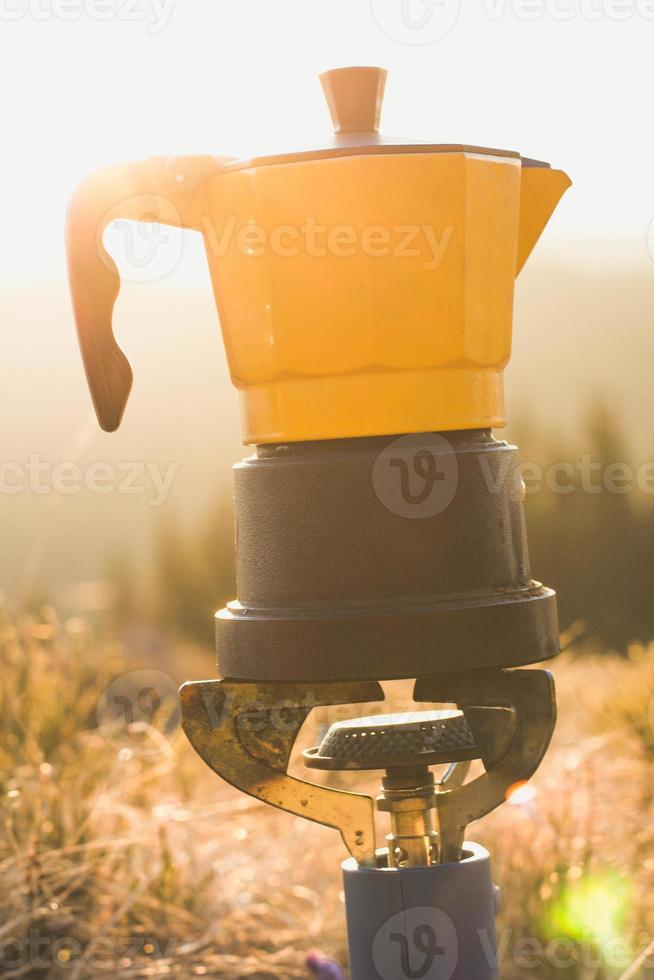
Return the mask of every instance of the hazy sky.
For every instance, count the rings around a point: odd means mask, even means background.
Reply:
[[[648,261],[648,229],[654,214],[654,143],[651,108],[654,68],[654,0],[465,0],[275,0],[0,0],[0,79],[3,90],[0,275],[6,283],[64,276],[62,225],[67,199],[82,176],[102,164],[167,153],[232,153],[248,147],[325,135],[330,125],[316,76],[318,70],[348,64],[380,64],[390,69],[382,126],[388,132],[516,149],[566,169],[576,182],[553,219],[545,248],[556,251],[575,239],[598,235],[608,256],[628,246],[630,255]],[[205,276],[201,250],[190,245],[174,273],[182,278]]]

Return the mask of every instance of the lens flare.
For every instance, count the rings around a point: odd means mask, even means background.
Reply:
[[[519,807],[530,807],[535,801],[537,796],[537,792],[534,786],[525,781],[520,781],[512,785],[506,792],[506,801],[512,805]]]
[[[632,889],[630,882],[616,872],[606,871],[595,875],[585,875],[576,880],[566,882],[558,898],[549,909],[544,925],[546,934],[552,939],[570,939],[579,944],[590,943],[605,957],[615,943],[624,943],[631,905]]]

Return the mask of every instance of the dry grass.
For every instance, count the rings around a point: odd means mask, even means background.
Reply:
[[[60,624],[48,609],[38,618],[0,618],[1,715],[0,754],[1,831],[0,840],[0,941],[3,977],[132,978],[167,975],[242,978],[306,978],[306,952],[317,946],[343,962],[346,956],[339,872],[342,849],[336,834],[253,803],[231,790],[210,774],[181,737],[163,737],[156,723],[131,744],[103,735],[97,728],[97,701],[112,679],[131,668],[117,644],[95,640],[81,621]],[[533,795],[501,809],[473,830],[473,837],[490,846],[504,897],[500,926],[506,979],[617,980],[654,933],[654,835],[652,831],[654,740],[650,726],[650,702],[654,689],[654,649],[635,648],[628,659],[590,653],[562,658],[557,668],[561,721],[554,744],[533,785]]]

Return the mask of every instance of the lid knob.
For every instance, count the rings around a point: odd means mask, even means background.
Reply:
[[[348,67],[326,71],[319,76],[336,133],[355,132],[378,132],[387,71],[377,67]]]

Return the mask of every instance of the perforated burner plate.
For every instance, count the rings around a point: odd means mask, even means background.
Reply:
[[[431,710],[395,715],[384,715],[349,720],[332,724],[319,747],[307,750],[303,755],[308,767],[337,770],[355,769],[360,770],[444,764],[478,758],[480,754],[472,732],[461,710]]]

